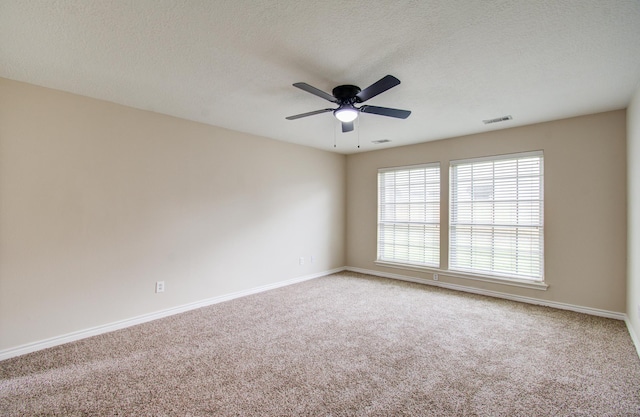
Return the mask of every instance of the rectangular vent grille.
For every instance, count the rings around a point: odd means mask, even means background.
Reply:
[[[391,140],[387,139],[382,139],[380,140],[376,140],[372,141],[372,143],[377,144],[381,144],[391,142]]]
[[[481,121],[485,124],[489,124],[501,122],[509,120],[512,120],[512,116],[510,115],[506,115],[508,116],[505,116],[497,118],[485,120]]]

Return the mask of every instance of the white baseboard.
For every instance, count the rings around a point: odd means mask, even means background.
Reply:
[[[631,338],[640,357],[640,341],[634,331],[626,314],[580,306],[537,299],[459,285],[401,275],[353,267],[342,267],[326,271],[223,295],[167,309],[78,331],[6,349],[0,351],[0,361],[55,346],[129,327],[199,308],[274,289],[306,281],[346,270],[371,275],[446,288],[455,290],[500,298],[532,304],[545,306],[625,321]]]
[[[383,272],[353,267],[345,267],[345,270],[382,277],[429,285],[465,292],[505,299],[531,304],[539,305],[577,312],[603,317],[621,320],[625,320],[626,315],[622,313],[586,307],[534,298],[515,295],[460,285],[418,278],[397,274]]]
[[[460,291],[500,298],[531,304],[544,306],[577,312],[591,315],[620,320],[624,321],[628,330],[630,337],[640,358],[640,341],[633,328],[627,315],[623,313],[557,302],[550,301],[487,290],[470,287],[438,281],[434,281],[397,274],[383,272],[354,267],[345,267],[344,270],[382,277],[435,286]]]
[[[6,349],[0,351],[0,361],[44,349],[125,328],[166,317],[207,306],[266,291],[290,285],[317,278],[346,270],[342,267],[335,269],[278,282],[215,297],[138,316],[78,331]]]
[[[636,334],[633,328],[628,316],[626,314],[625,316],[625,322],[631,338],[639,357],[640,357],[640,340]]]

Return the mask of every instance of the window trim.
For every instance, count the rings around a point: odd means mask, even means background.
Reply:
[[[550,285],[545,282],[544,220],[544,181],[544,154],[543,150],[528,151],[452,160],[444,158],[439,161],[402,166],[378,168],[376,178],[377,197],[376,236],[376,250],[374,264],[381,267],[435,274],[445,277],[483,282],[546,291]],[[542,224],[542,237],[541,278],[537,279],[506,274],[491,274],[462,270],[450,270],[451,238],[451,164],[456,163],[491,161],[522,158],[528,156],[542,156],[541,184],[542,210],[541,214]],[[439,266],[433,266],[384,260],[379,259],[379,247],[380,193],[379,172],[425,167],[430,165],[440,167],[440,243],[439,247],[440,257]],[[438,281],[424,278],[424,282],[441,285]],[[449,164],[449,169],[444,169],[445,164]],[[450,282],[446,284],[457,285]]]
[[[460,159],[453,159],[448,161],[450,166],[453,164],[459,164],[479,162],[484,162],[504,160],[515,159],[530,157],[540,156],[544,157],[544,153],[543,150],[532,150],[534,151],[529,151],[510,153],[506,154],[488,155],[477,157],[468,158]]]
[[[404,262],[397,262],[398,264],[405,265],[412,267],[423,268],[438,268],[441,266],[442,242],[442,212],[441,208],[442,202],[442,165],[439,160],[434,162],[424,163],[401,166],[379,168],[376,175],[377,195],[377,203],[376,208],[377,212],[376,221],[376,262],[380,262],[397,263],[392,260],[380,258],[380,245],[381,239],[380,235],[381,213],[381,198],[380,175],[388,172],[407,171],[425,168],[436,168],[438,176],[438,221],[437,225],[438,243],[437,264],[433,265],[413,262],[408,261]]]
[[[376,260],[375,264],[382,267],[437,274],[440,276],[456,278],[484,282],[518,287],[546,291],[550,285],[543,281],[526,279],[516,277],[510,277],[504,276],[479,274],[462,271],[426,267],[410,264],[398,263]]]
[[[531,151],[480,157],[474,158],[469,158],[449,161],[449,179],[448,188],[449,196],[447,204],[448,219],[447,220],[448,239],[447,250],[447,270],[454,274],[463,274],[463,275],[484,277],[509,282],[523,282],[540,283],[544,284],[545,280],[544,221],[544,154],[542,150]],[[452,201],[453,197],[452,186],[453,177],[452,172],[454,165],[461,165],[474,163],[491,162],[520,159],[530,157],[541,157],[540,189],[542,208],[540,213],[541,227],[541,251],[540,268],[541,276],[537,278],[512,275],[508,273],[476,271],[465,269],[451,269],[452,240],[451,236],[452,224],[451,220],[452,216]]]

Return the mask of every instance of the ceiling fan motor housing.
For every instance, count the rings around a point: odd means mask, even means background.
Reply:
[[[333,96],[337,99],[339,103],[354,103],[358,101],[356,95],[362,90],[358,86],[352,85],[341,85],[336,87],[332,90]]]

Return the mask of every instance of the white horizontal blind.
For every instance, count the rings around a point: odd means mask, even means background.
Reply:
[[[440,252],[440,164],[436,163],[424,165],[378,170],[378,193],[379,197],[378,214],[378,260],[382,261],[438,267]]]
[[[541,151],[531,153],[463,161],[452,161],[450,167],[450,228],[449,269],[455,270],[538,280],[543,280],[543,156]]]

